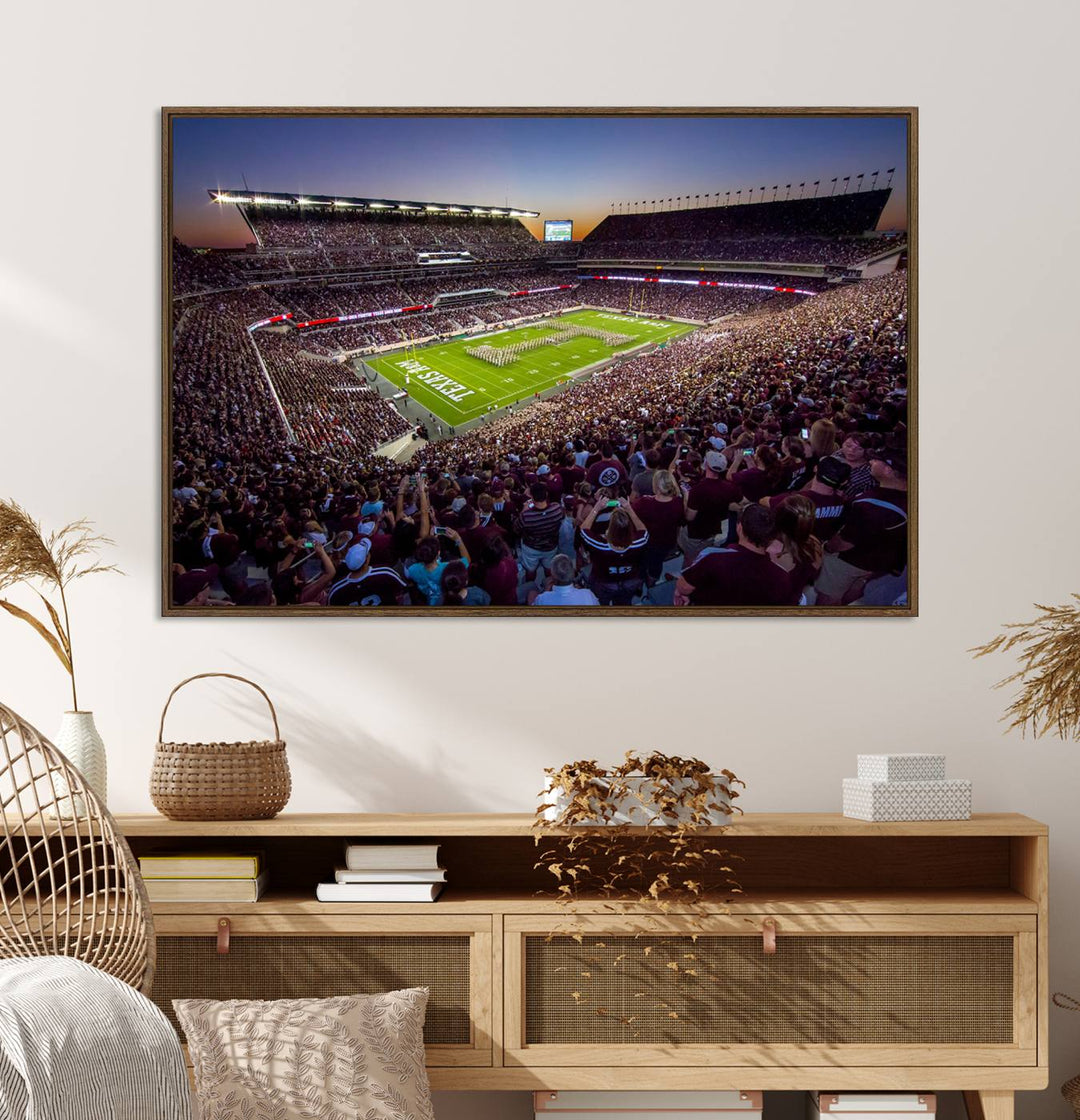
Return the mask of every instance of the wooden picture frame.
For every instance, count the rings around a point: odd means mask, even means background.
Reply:
[[[917,302],[918,250],[917,143],[918,110],[913,107],[730,108],[674,107],[550,108],[385,108],[167,107],[162,109],[162,448],[161,505],[162,557],[161,612],[166,617],[386,615],[401,616],[512,616],[541,614],[545,611],[522,603],[512,606],[325,606],[311,603],[247,605],[179,602],[175,596],[173,543],[174,445],[173,414],[175,375],[173,346],[174,314],[182,293],[174,293],[174,175],[177,170],[173,138],[176,124],[196,118],[329,120],[352,117],[399,121],[412,118],[559,118],[567,121],[597,117],[617,119],[650,118],[667,123],[678,118],[785,119],[800,121],[845,117],[885,117],[901,119],[907,131],[902,183],[906,189],[906,321],[907,349],[905,450],[908,469],[906,568],[906,596],[886,606],[851,603],[702,606],[648,605],[546,606],[547,614],[640,617],[695,616],[864,616],[910,618],[918,615],[918,331]],[[872,174],[870,166],[857,176],[852,166],[850,180]],[[664,262],[650,260],[640,267],[660,268]],[[545,213],[537,219],[565,218],[564,214]],[[815,277],[826,284],[824,267]],[[688,262],[668,262],[673,270]],[[757,205],[765,203],[765,188]]]

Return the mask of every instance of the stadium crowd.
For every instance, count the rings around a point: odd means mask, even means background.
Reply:
[[[461,251],[480,261],[530,259],[544,256],[543,247],[517,219],[441,214],[421,217],[409,212],[375,213],[357,210],[287,212],[249,207],[245,211],[261,246],[268,248],[303,248],[318,251],[331,266],[344,266],[359,256],[369,262],[382,264],[415,263],[420,252]]]
[[[288,443],[235,311],[222,316],[194,305],[178,318],[173,507],[174,601],[179,605],[529,605],[781,606],[903,602],[906,594],[907,514],[906,274],[901,273],[832,290],[782,310],[772,300],[743,317],[697,332],[646,355],[625,360],[552,398],[425,449],[405,465],[367,454],[351,425],[395,420],[387,405],[356,393],[335,393],[334,364],[308,358],[300,369],[278,365],[285,337],[257,331],[260,353],[290,397],[291,423],[312,425],[304,446]],[[318,397],[334,423],[291,404]]]

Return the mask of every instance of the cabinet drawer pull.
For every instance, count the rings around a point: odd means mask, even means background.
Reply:
[[[218,918],[217,929],[217,953],[223,955],[229,952],[230,944],[231,922],[227,917]]]
[[[763,953],[766,955],[772,955],[776,953],[776,920],[771,918],[767,918],[762,921]]]

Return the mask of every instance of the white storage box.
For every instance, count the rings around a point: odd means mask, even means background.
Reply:
[[[644,790],[654,780],[644,777],[626,778],[626,785],[632,792],[619,800],[607,822],[613,825],[630,824],[640,826],[666,823],[659,819],[647,793],[643,791],[643,798],[635,795],[633,790]],[[543,811],[544,820],[553,822],[559,820],[570,804],[571,798],[561,790],[552,792],[549,787],[543,798],[549,807]],[[730,799],[717,788],[713,800],[720,808],[709,812],[708,820],[702,823],[718,826],[731,824]],[[679,821],[688,820],[690,815],[688,810],[682,810],[675,819]],[[602,795],[602,789],[597,782],[597,803]],[[717,784],[727,784],[725,779],[717,777]],[[582,821],[581,825],[588,826],[592,821]],[[672,783],[672,788],[678,789],[678,783]]]
[[[538,1091],[534,1093],[534,1111],[538,1120],[762,1120],[762,1092],[724,1090],[672,1091],[622,1091],[563,1090],[559,1091]]]
[[[861,754],[857,756],[858,768],[856,776],[860,779],[875,781],[931,781],[946,779],[945,754],[933,754],[910,753],[908,754]]]
[[[807,1095],[807,1120],[829,1120],[833,1118],[847,1120],[917,1120],[921,1116],[933,1120],[936,1113],[936,1098],[934,1094],[924,1093],[878,1092],[848,1092],[840,1093],[812,1092]]]
[[[971,817],[972,785],[970,780],[913,781],[870,781],[859,778],[846,778],[843,782],[843,816],[873,822],[935,820],[963,820]]]

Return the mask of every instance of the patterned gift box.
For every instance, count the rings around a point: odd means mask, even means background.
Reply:
[[[944,754],[909,753],[905,754],[861,754],[857,756],[858,762],[857,778],[870,781],[938,781],[946,779]]]
[[[843,784],[843,816],[871,822],[933,820],[963,820],[971,817],[972,783],[968,780],[909,781],[870,781],[859,778],[845,778]]]

